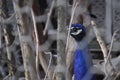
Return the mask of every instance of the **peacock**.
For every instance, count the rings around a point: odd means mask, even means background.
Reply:
[[[86,29],[83,24],[72,24],[71,27],[70,31],[70,35],[74,38],[77,44],[77,47],[75,52],[74,61],[74,80],[95,80],[95,78],[93,74],[91,73],[91,69],[93,65],[92,60],[88,46],[87,38],[85,37],[86,35]]]

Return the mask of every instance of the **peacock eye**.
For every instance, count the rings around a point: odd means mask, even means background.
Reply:
[[[73,28],[73,31],[76,32],[79,30],[77,28]]]

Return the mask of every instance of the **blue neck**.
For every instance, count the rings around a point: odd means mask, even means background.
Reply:
[[[77,48],[75,53],[74,62],[74,68],[75,80],[94,80],[94,79],[88,78],[92,76],[85,77],[87,73],[88,71],[89,73],[89,69],[92,65],[92,60],[89,52],[87,38],[84,38],[82,41],[78,42],[77,43]],[[91,75],[90,73],[89,75]]]

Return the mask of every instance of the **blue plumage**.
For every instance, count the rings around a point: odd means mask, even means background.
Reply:
[[[81,24],[72,24],[71,26],[75,28],[77,28],[77,27],[83,30],[83,32],[87,32],[86,31],[85,27]]]
[[[75,52],[74,63],[74,80],[95,80],[93,75],[90,71],[90,67],[91,68],[93,64],[92,65],[92,60],[90,55],[89,52],[87,40],[85,39],[86,31],[85,27],[81,24],[72,24],[71,28],[71,32],[70,33],[73,38],[75,38],[75,39],[77,43],[77,48]]]
[[[74,68],[75,80],[81,80],[84,76],[86,73],[88,69],[87,68],[86,63],[84,59],[84,56],[82,50],[76,50],[75,54],[74,63]]]

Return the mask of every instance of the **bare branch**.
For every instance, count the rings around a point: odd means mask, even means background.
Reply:
[[[50,53],[45,53],[50,55],[50,58],[48,66],[46,73],[44,80],[46,80],[47,76],[47,74],[49,71],[49,70],[51,63],[52,59],[52,55],[50,51]]]
[[[31,49],[30,44],[26,38],[26,40],[22,40],[22,37],[27,38],[25,37],[30,36],[30,39],[32,39],[31,35],[30,34],[30,30],[33,24],[34,23],[29,23],[29,21],[33,22],[32,21],[30,17],[27,13],[22,14],[20,11],[20,5],[14,2],[13,1],[14,5],[14,6],[16,14],[17,21],[19,25],[17,26],[19,34],[20,42],[22,53],[23,60],[25,72],[25,76],[26,80],[37,80],[38,79],[36,75],[37,75],[36,72],[35,63],[34,58],[35,60],[35,56],[34,56],[32,48]],[[29,1],[31,0],[27,0],[27,1],[29,5]],[[24,0],[23,3],[22,5],[24,5]],[[33,44],[33,41],[32,42]]]
[[[73,20],[74,14],[78,4],[78,2],[74,2],[73,6],[72,13],[69,25],[67,38],[66,45],[66,51],[67,53],[67,49],[69,45],[68,45],[70,34],[70,28]],[[75,6],[74,7],[74,5],[75,5]]]
[[[119,30],[116,30],[113,35],[112,38],[110,48],[108,53],[107,60],[105,64],[105,66],[108,62],[110,58],[110,56],[112,49],[114,41],[114,39],[116,35]],[[113,68],[112,64],[111,65]],[[110,62],[111,62],[111,61],[110,60]]]
[[[117,74],[113,80],[115,80],[120,76],[120,72],[118,73]]]
[[[105,70],[107,70],[107,66],[106,68],[108,61],[109,63],[112,68],[112,73],[114,74],[116,72],[114,67],[111,61],[110,57],[111,55],[110,56],[111,53],[114,41],[116,35],[119,30],[116,30],[113,35],[112,38],[110,48],[108,53],[107,60],[105,63]],[[108,73],[104,79],[105,80],[109,77],[109,75]],[[109,71],[109,73],[110,73],[110,72]]]
[[[103,53],[105,63],[107,60],[106,61],[107,55],[107,51],[108,51],[106,46],[100,35],[100,34],[97,28],[96,29],[96,25],[94,21],[91,21],[91,23],[93,27],[97,40],[98,41],[102,51]]]
[[[55,0],[53,0],[52,3],[51,8],[50,6],[50,11],[49,11],[47,20],[44,31],[43,32],[44,35],[46,35],[46,32],[48,28],[50,20],[51,15],[55,4]]]
[[[31,13],[34,27],[35,36],[36,40],[35,38],[36,42],[36,68],[38,79],[40,80],[40,78],[39,73],[40,75],[39,68],[39,40],[37,32],[38,34],[37,29],[35,18],[34,15],[32,8],[31,10]]]
[[[91,21],[91,23],[93,27],[97,40],[100,46],[103,53],[103,55],[105,63],[106,63],[107,59],[107,51],[108,51],[106,46],[100,35],[100,34],[97,28],[96,29],[96,25],[94,21]],[[104,66],[105,71],[105,75],[106,73],[107,75],[105,67],[107,66]]]

